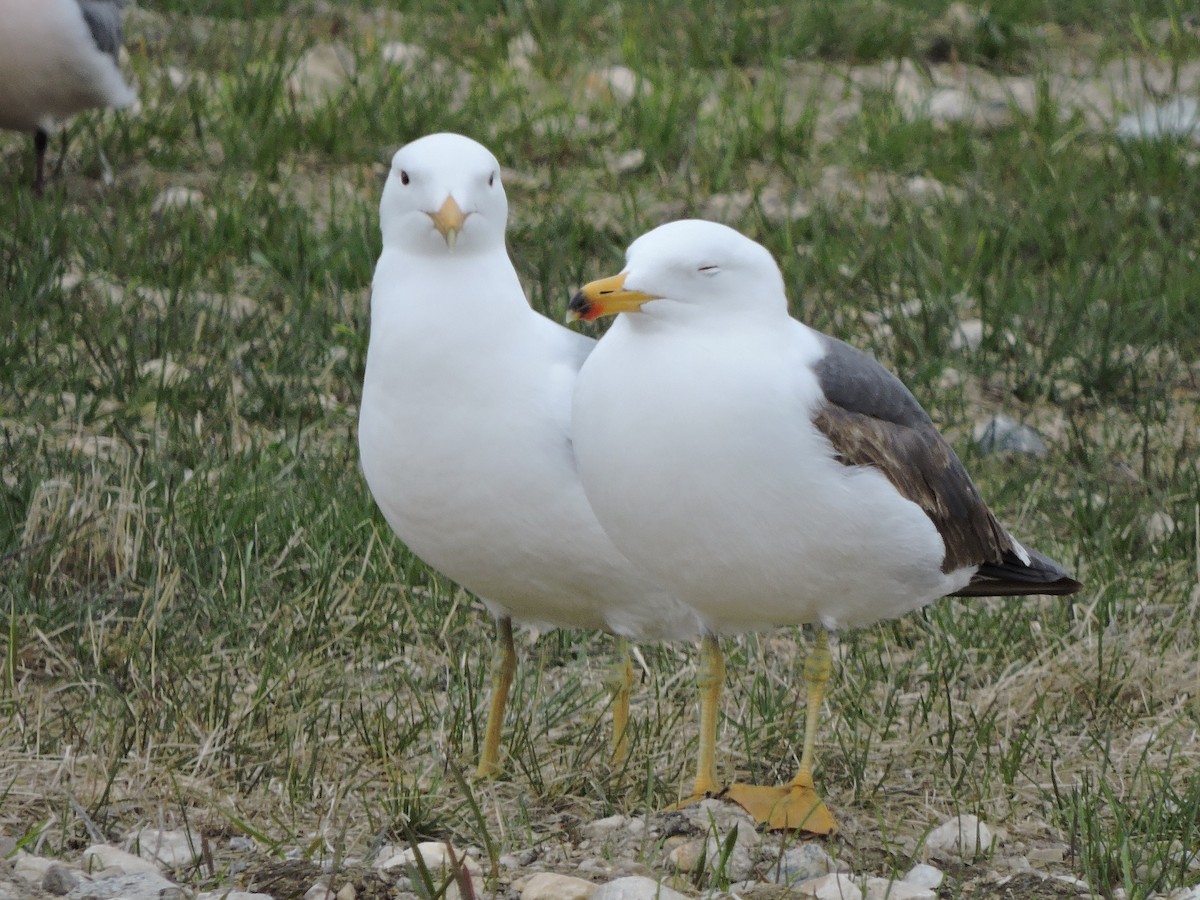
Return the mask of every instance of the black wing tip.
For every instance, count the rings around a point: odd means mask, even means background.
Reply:
[[[1083,587],[1083,583],[1069,575],[1063,567],[1052,559],[1035,551],[1029,550],[1030,564],[1024,563],[1013,551],[1007,551],[1001,563],[985,563],[981,565],[968,585],[956,592],[953,596],[1020,596],[1035,595],[1064,596],[1079,592]]]

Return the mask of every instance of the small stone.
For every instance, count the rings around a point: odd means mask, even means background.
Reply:
[[[124,874],[147,873],[159,874],[159,866],[155,863],[141,858],[111,845],[99,844],[86,848],[82,854],[85,871],[95,871],[110,868],[120,869]]]
[[[1055,864],[1064,862],[1065,856],[1065,850],[1061,847],[1046,847],[1044,848],[1034,848],[1028,851],[1026,858],[1031,863],[1051,863]]]
[[[301,57],[287,83],[289,95],[293,102],[304,101],[311,103],[318,103],[329,99],[340,93],[355,73],[355,64],[353,55],[347,48],[339,44],[320,44],[310,48]]]
[[[314,883],[303,895],[303,900],[336,900],[336,895],[325,883]]]
[[[582,832],[585,837],[594,840],[599,840],[615,831],[627,828],[631,821],[628,817],[618,814],[596,820],[587,824],[582,827]]]
[[[604,160],[606,168],[614,174],[626,174],[641,168],[645,161],[645,152],[639,148],[621,153],[604,153]]]
[[[58,862],[52,862],[41,879],[41,886],[46,892],[57,895],[66,895],[82,882],[82,874]]]
[[[976,816],[969,814],[964,814],[948,820],[930,832],[926,838],[925,845],[928,851],[967,858],[989,852],[994,844],[1000,844],[1000,835],[996,833]]]
[[[1014,453],[1037,457],[1043,456],[1048,452],[1046,445],[1037,431],[1002,414],[998,414],[978,424],[974,431],[975,442],[983,453]]]
[[[521,900],[588,900],[597,892],[597,885],[582,879],[554,873],[537,873],[526,882],[520,893]]]
[[[29,854],[22,853],[16,857],[12,864],[14,873],[29,882],[35,884],[40,882],[54,863],[53,860]]]
[[[602,886],[591,895],[591,900],[687,900],[686,896],[661,884],[654,879],[640,876],[630,876],[616,879]]]
[[[453,864],[452,859],[472,873],[477,874],[481,872],[480,864],[465,853],[454,848],[443,842],[421,842],[414,848],[405,849],[389,858],[376,863],[374,867],[385,870],[402,866],[415,866],[418,854],[427,869],[440,871],[451,868]]]
[[[667,855],[667,861],[680,872],[689,873],[695,870],[706,857],[706,841],[697,839],[682,842],[673,848]]]
[[[775,883],[787,885],[810,880],[842,870],[844,865],[834,861],[821,845],[811,842],[792,847],[782,853],[777,866],[773,867],[770,874]]]
[[[253,852],[256,848],[256,844],[253,839],[245,836],[234,836],[228,841],[229,850],[237,852]]]
[[[171,186],[159,192],[151,204],[151,213],[157,217],[169,212],[176,212],[190,207],[200,209],[205,206],[205,197],[200,191],[182,186]]]
[[[861,890],[848,875],[840,873],[834,873],[802,882],[792,887],[793,892],[805,897],[814,897],[820,900],[864,900]]]
[[[1153,104],[1137,112],[1124,116],[1119,122],[1116,129],[1118,137],[1130,140],[1153,140],[1165,137],[1200,139],[1200,106],[1194,98],[1183,96],[1176,96],[1161,104]]]
[[[1200,900],[1200,885],[1196,885],[1189,887],[1181,888],[1173,892],[1167,896],[1167,900]]]
[[[903,880],[910,884],[930,889],[937,889],[941,884],[944,878],[944,873],[936,867],[928,864],[920,863],[913,866],[905,876]]]
[[[390,42],[383,45],[380,52],[382,61],[407,71],[415,68],[424,62],[427,54],[422,46],[400,42]]]
[[[972,351],[978,349],[982,344],[984,332],[983,320],[976,318],[971,318],[959,322],[950,339],[950,349],[957,351],[967,350]]]
[[[109,900],[114,897],[123,900],[183,900],[188,896],[184,890],[158,873],[155,866],[155,871],[147,871],[111,876],[79,884],[66,895],[67,900]],[[136,857],[130,857],[140,863],[146,864]]]
[[[937,900],[937,895],[934,890],[902,881],[896,881],[885,878],[873,877],[866,880],[865,887],[864,900]]]
[[[627,104],[640,94],[648,94],[652,92],[652,85],[631,69],[620,64],[590,71],[585,77],[583,83],[583,93],[586,99],[593,101],[617,102],[622,105]]]
[[[1146,520],[1145,531],[1148,541],[1153,544],[1159,544],[1176,531],[1176,521],[1168,514],[1162,511],[1156,511]]]
[[[357,900],[357,891],[355,887],[352,883],[347,883],[336,893],[336,900]]]
[[[184,868],[192,865],[201,857],[201,844],[199,836],[183,830],[149,829],[140,830],[134,837],[134,845],[142,859],[156,861],[169,869]],[[188,373],[168,360],[151,360],[142,367],[160,364],[163,368],[153,374],[169,384],[178,382]],[[143,370],[142,375],[151,374]]]

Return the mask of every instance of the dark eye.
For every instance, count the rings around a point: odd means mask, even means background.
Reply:
[[[699,272],[710,275],[717,273],[719,270],[719,266],[715,265],[707,265],[701,266],[698,270]]]
[[[489,175],[488,184],[489,188],[490,187],[494,186],[495,176],[494,172]]]
[[[403,185],[408,185],[410,182],[410,178],[408,174],[405,170],[400,170],[400,180]]]

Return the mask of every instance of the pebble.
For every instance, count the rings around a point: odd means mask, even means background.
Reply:
[[[627,828],[632,820],[625,816],[618,814],[592,821],[582,827],[582,832],[585,837],[594,840],[600,840],[615,831]]]
[[[303,896],[302,900],[336,900],[336,895],[328,885],[319,882],[312,885]]]
[[[66,895],[67,900],[113,900],[118,897],[122,900],[184,900],[190,895],[184,889],[155,872],[146,872],[111,876],[78,885]]]
[[[182,186],[172,186],[164,189],[155,197],[151,204],[151,213],[157,217],[169,212],[177,212],[189,208],[202,209],[205,205],[205,196],[200,191]]]
[[[776,883],[786,885],[809,880],[825,875],[844,870],[845,864],[834,861],[820,844],[813,842],[792,847],[784,851],[779,858],[778,865],[771,868],[770,877]]]
[[[1181,888],[1173,892],[1168,896],[1167,900],[1200,900],[1200,885],[1189,887]]]
[[[183,830],[153,829],[142,829],[133,836],[133,846],[137,847],[138,855],[145,860],[156,861],[169,869],[184,868],[192,865],[201,857],[201,841],[199,836]],[[166,383],[174,383],[187,373],[169,361],[159,361],[151,360],[147,365],[156,362],[161,362],[166,366],[174,366],[174,371],[165,369],[161,372]]]
[[[977,817],[971,814],[964,814],[948,820],[930,832],[925,839],[925,848],[931,852],[967,858],[972,858],[978,854],[988,853],[993,846],[1001,843],[1000,835]]]
[[[590,71],[584,78],[582,91],[586,100],[616,102],[622,105],[627,104],[640,94],[648,94],[652,92],[651,84],[627,66],[615,65]]]
[[[399,42],[389,42],[382,46],[380,53],[382,61],[406,71],[414,69],[425,61],[426,57],[425,49],[418,45]]]
[[[414,848],[407,848],[375,864],[376,868],[385,870],[402,866],[415,866],[418,854],[427,869],[449,869],[453,864],[452,858],[474,875],[482,872],[479,863],[464,852],[442,842],[421,842]]]
[[[934,890],[902,881],[896,881],[886,878],[872,877],[867,879],[865,883],[864,900],[937,900],[937,895]]]
[[[553,873],[538,873],[526,882],[520,893],[521,900],[588,900],[594,896],[598,888],[594,883],[575,877]]]
[[[935,889],[940,886],[944,878],[944,873],[936,867],[925,863],[918,863],[912,867],[903,879],[907,883],[926,888]]]
[[[617,879],[602,886],[591,895],[591,900],[687,900],[686,896],[661,884],[652,878],[640,876],[631,876]]]
[[[827,875],[805,881],[793,886],[792,890],[803,897],[814,897],[820,900],[864,900],[862,891],[849,875],[838,873],[832,873]]]
[[[975,350],[979,348],[983,342],[984,328],[982,320],[977,318],[971,318],[959,322],[952,335],[949,344],[951,349],[956,351]]]
[[[82,874],[60,863],[51,861],[40,881],[42,889],[49,893],[57,895],[65,895],[79,885],[83,879]]]
[[[104,844],[96,844],[83,851],[83,864],[86,871],[94,871],[115,868],[126,874],[145,873],[159,874],[159,868],[157,864],[113,846]]]
[[[302,55],[287,83],[289,95],[293,102],[302,101],[314,104],[327,100],[341,92],[355,72],[354,57],[344,45],[327,43],[313,46]]]
[[[1157,511],[1148,517],[1145,526],[1145,532],[1148,541],[1153,544],[1159,544],[1176,531],[1176,522],[1170,515],[1162,511]]]
[[[1004,414],[998,414],[978,424],[974,431],[974,440],[983,453],[1014,453],[1037,457],[1045,455],[1048,451],[1045,443],[1037,431],[1031,427],[1019,423]]]
[[[1200,106],[1194,98],[1178,95],[1160,104],[1153,104],[1121,118],[1116,128],[1117,136],[1127,140],[1153,140],[1165,137],[1174,138],[1189,138],[1200,141]]]
[[[13,862],[13,870],[15,874],[32,883],[39,883],[43,878],[54,861],[28,854],[20,853]]]

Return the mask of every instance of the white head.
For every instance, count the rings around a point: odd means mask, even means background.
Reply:
[[[500,176],[500,165],[490,151],[475,141],[457,134],[439,133],[421,138],[404,146],[394,155],[390,172],[381,199],[380,216],[384,247],[428,256],[465,255],[503,249],[508,207]]]
[[[787,303],[782,276],[769,250],[725,225],[701,220],[683,220],[663,225],[637,238],[626,252],[626,266],[620,274],[588,284],[571,300],[572,317],[590,320],[609,314],[640,311],[653,316],[659,311],[725,311],[766,310],[787,313]],[[653,304],[643,310],[642,306],[654,300],[672,301],[668,304]]]

